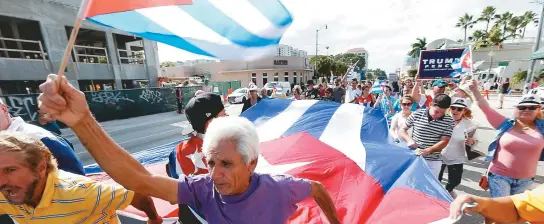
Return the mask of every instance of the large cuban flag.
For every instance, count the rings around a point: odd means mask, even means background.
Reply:
[[[275,54],[281,38],[293,20],[290,13],[279,0],[137,0],[84,0],[82,15],[86,20],[105,26],[125,31],[142,37],[146,39],[157,41],[197,54],[227,60],[247,60],[254,59]]]
[[[451,197],[432,174],[423,159],[417,156],[405,146],[393,143],[388,132],[385,118],[379,109],[366,108],[355,104],[339,104],[334,102],[311,100],[295,101],[288,99],[266,99],[241,114],[256,125],[261,143],[261,153],[256,172],[269,173],[285,173],[322,182],[331,195],[342,223],[430,223],[448,216]],[[170,153],[177,143],[173,143],[138,153],[134,156],[153,173],[165,175],[165,164]],[[308,199],[299,203],[299,207],[288,223],[326,223],[324,215],[312,199]],[[177,216],[177,206],[161,200],[156,199],[155,204],[160,215],[170,220],[175,220]],[[86,166],[87,173],[99,173],[92,178],[102,181],[112,182],[97,165]],[[131,217],[145,221],[145,214],[133,208],[120,212],[122,218]]]

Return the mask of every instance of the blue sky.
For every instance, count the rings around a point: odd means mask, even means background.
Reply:
[[[306,51],[311,55],[315,54],[315,30],[326,23],[329,29],[320,31],[319,40],[320,44],[319,49],[320,54],[326,54],[325,46],[329,46],[329,54],[344,53],[348,48],[363,47],[369,51],[369,68],[382,68],[391,73],[397,68],[401,66],[412,42],[418,37],[426,37],[430,41],[440,38],[461,39],[464,34],[462,30],[454,27],[458,18],[466,12],[477,17],[486,6],[491,5],[496,7],[499,13],[507,11],[520,15],[530,10],[538,14],[540,10],[540,5],[531,3],[531,0],[333,0],[281,0],[293,14],[294,22],[284,36],[281,42]],[[178,61],[205,58],[159,43],[159,55],[160,61]],[[536,27],[531,25],[527,28],[526,37],[536,36]],[[486,27],[482,23],[480,27]]]

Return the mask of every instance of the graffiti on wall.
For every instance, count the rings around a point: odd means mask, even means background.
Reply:
[[[92,98],[91,97],[92,102],[97,103],[109,104],[114,105],[122,101],[134,102],[134,100],[128,98],[122,95],[122,92],[118,91],[119,92],[109,91],[100,91],[96,92],[92,92],[91,94]]]
[[[161,92],[156,90],[144,89],[140,95],[140,99],[144,100],[149,103],[153,104],[155,103],[159,103],[163,100]]]
[[[2,97],[2,100],[6,105],[11,116],[23,118],[25,121],[35,121],[38,119],[37,96],[35,95],[25,95],[21,96],[10,96]]]

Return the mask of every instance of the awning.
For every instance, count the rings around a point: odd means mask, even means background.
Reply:
[[[532,54],[531,59],[535,60],[540,59],[544,59],[544,48],[542,48]]]

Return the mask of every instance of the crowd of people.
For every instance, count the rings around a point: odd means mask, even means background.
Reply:
[[[0,181],[0,223],[10,223],[10,219],[22,223],[30,223],[34,220],[51,220],[56,223],[119,223],[115,211],[131,205],[145,213],[149,218],[149,223],[162,223],[162,218],[158,215],[150,196],[162,199],[178,205],[182,223],[191,223],[191,209],[211,223],[285,223],[297,208],[296,203],[312,197],[330,223],[340,223],[335,206],[328,192],[320,182],[284,175],[261,174],[255,172],[259,155],[259,138],[255,126],[245,118],[227,115],[220,96],[210,93],[199,92],[190,99],[184,110],[192,129],[191,138],[180,143],[169,157],[173,161],[167,165],[168,176],[155,175],[148,171],[126,151],[113,141],[92,116],[83,93],[71,86],[64,77],[50,75],[45,83],[40,86],[40,109],[42,125],[58,120],[69,126],[103,170],[122,187],[97,182],[85,177],[84,170],[72,147],[61,138],[42,128],[26,123],[19,118],[10,116],[6,106],[0,102]],[[544,123],[540,97],[529,94],[522,97],[510,119],[490,107],[486,99],[489,92],[480,93],[481,87],[475,80],[463,80],[458,83],[441,80],[425,82],[406,79],[396,87],[384,81],[377,91],[375,83],[352,80],[335,80],[333,84],[321,83],[314,87],[314,82],[308,82],[304,92],[298,84],[292,89],[293,100],[320,100],[356,104],[380,110],[388,121],[391,135],[397,144],[407,146],[424,159],[434,177],[441,181],[445,170],[449,173],[445,188],[455,200],[451,206],[451,217],[456,218],[464,212],[477,212],[485,216],[488,223],[497,222],[544,221],[544,188],[527,191],[533,182],[544,145]],[[482,155],[491,164],[480,180],[480,187],[490,190],[491,198],[455,194],[455,188],[461,183],[465,162]],[[481,142],[475,137],[479,125],[472,120],[472,105],[478,106],[497,133],[485,156],[472,149]],[[269,95],[252,86],[242,110],[247,110]],[[192,166],[181,165],[191,156],[202,160]],[[426,94],[425,85],[430,85],[430,94]],[[467,203],[476,203],[470,207],[463,207]]]

